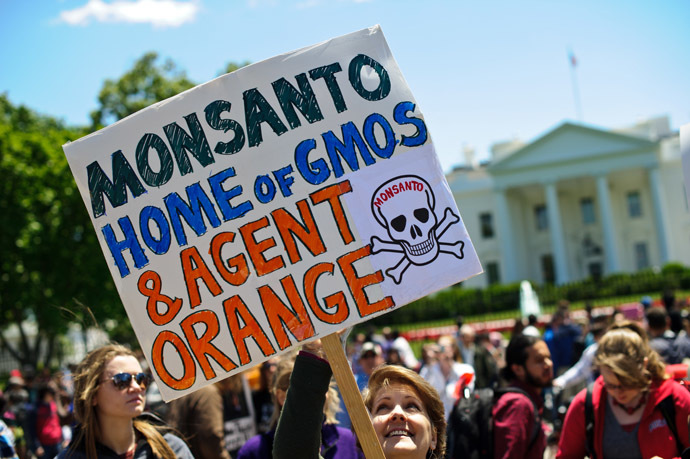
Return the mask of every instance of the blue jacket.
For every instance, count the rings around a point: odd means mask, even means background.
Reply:
[[[575,339],[581,334],[581,329],[577,326],[573,324],[562,324],[555,331],[550,327],[546,329],[543,338],[547,345],[551,354],[553,365],[554,374],[559,374],[558,371],[560,367],[569,368],[573,363],[573,351]]]

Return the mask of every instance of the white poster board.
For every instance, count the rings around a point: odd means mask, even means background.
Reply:
[[[166,402],[257,364],[300,343],[323,336],[393,310],[405,304],[481,272],[480,265],[434,151],[427,126],[378,26],[247,66],[150,107],[63,148],[98,235],[100,243],[135,332]]]

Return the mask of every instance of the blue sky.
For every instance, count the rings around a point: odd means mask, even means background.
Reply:
[[[97,106],[97,95],[105,78],[118,78],[144,53],[151,50],[171,59],[198,84],[214,78],[228,61],[257,61],[379,23],[426,119],[444,170],[464,162],[463,146],[475,147],[479,159],[488,160],[491,143],[516,137],[530,141],[566,120],[577,120],[568,54],[571,48],[577,60],[576,73],[584,122],[596,126],[618,128],[652,116],[669,115],[673,129],[690,122],[690,2],[686,0],[569,1],[495,1],[277,0],[0,0],[0,92],[7,92],[12,103],[20,103],[73,124],[87,124],[89,112]]]

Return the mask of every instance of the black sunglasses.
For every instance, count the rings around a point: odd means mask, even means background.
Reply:
[[[145,389],[150,383],[152,379],[150,375],[142,372],[138,373],[126,373],[118,373],[114,375],[110,378],[112,381],[115,387],[119,390],[127,389],[131,384],[133,377],[137,384],[141,387]]]

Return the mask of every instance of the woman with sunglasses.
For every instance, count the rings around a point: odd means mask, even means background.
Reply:
[[[167,459],[194,458],[185,443],[179,438],[142,419],[138,419],[144,410],[146,389],[151,381],[150,376],[143,372],[138,360],[132,351],[121,345],[110,344],[90,352],[78,366],[74,376],[74,412],[78,425],[73,439],[68,448],[59,454],[57,458],[111,458],[118,459],[162,458]]]
[[[626,322],[613,326],[600,340],[593,364],[599,369],[600,375],[591,388],[591,418],[595,422],[589,440],[586,431],[586,402],[588,390],[584,389],[575,398],[568,409],[562,431],[557,458],[578,459],[588,456],[593,459],[612,458],[623,458],[680,457],[683,450],[689,447],[688,432],[688,417],[690,413],[690,392],[666,374],[664,364],[657,353],[649,347],[645,332],[637,323]],[[676,434],[671,430],[675,424]]]

